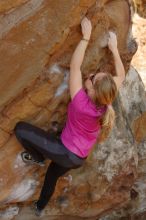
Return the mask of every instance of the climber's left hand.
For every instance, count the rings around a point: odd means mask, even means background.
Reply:
[[[117,37],[115,33],[111,31],[109,31],[109,36],[108,43],[108,47],[112,52],[113,54],[116,50],[117,52]]]
[[[83,37],[84,39],[89,40],[91,35],[92,27],[91,21],[86,17],[85,16],[81,22],[81,25]]]

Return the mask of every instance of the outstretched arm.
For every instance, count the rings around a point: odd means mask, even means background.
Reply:
[[[118,89],[119,89],[122,84],[123,80],[124,82],[125,76],[125,70],[123,64],[121,60],[117,46],[117,38],[115,33],[111,32],[109,32],[109,37],[108,46],[110,50],[111,50],[114,58],[114,62],[117,75],[118,76],[113,77]]]
[[[81,25],[83,37],[82,39],[77,46],[72,56],[70,66],[70,70],[69,85],[71,98],[73,99],[73,98],[78,91],[82,88],[82,82],[81,67],[84,57],[87,46],[90,39],[91,33],[92,28],[90,20],[89,21],[86,17],[82,20]]]

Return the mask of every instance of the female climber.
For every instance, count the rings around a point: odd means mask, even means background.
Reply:
[[[113,32],[109,32],[108,47],[111,51],[113,55],[116,72],[117,75],[113,77],[109,73],[99,72],[89,75],[88,79],[83,83],[81,71],[81,67],[84,57],[86,49],[90,39],[92,27],[91,22],[85,17],[81,23],[81,27],[83,36],[76,48],[72,56],[70,65],[69,88],[71,99],[71,101],[68,106],[68,111],[66,124],[61,134],[60,139],[56,138],[45,131],[24,121],[19,121],[14,128],[15,134],[18,140],[26,150],[21,153],[22,159],[25,163],[36,164],[43,166],[45,159],[50,159],[51,162],[47,170],[43,186],[38,200],[34,204],[35,214],[39,216],[49,201],[55,189],[55,186],[59,177],[63,175],[71,169],[75,169],[81,167],[87,158],[92,147],[104,132],[105,133],[112,128],[114,120],[114,111],[112,107],[112,103],[116,96],[118,90],[125,78],[125,72],[117,47],[117,40],[116,36]]]

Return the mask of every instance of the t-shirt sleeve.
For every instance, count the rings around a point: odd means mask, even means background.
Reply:
[[[83,88],[81,88],[75,95],[72,100],[71,103],[72,106],[79,111],[81,110],[83,113],[85,109],[88,105],[89,100],[88,96]]]

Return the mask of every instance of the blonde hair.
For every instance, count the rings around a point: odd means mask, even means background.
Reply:
[[[117,88],[116,83],[115,83],[111,74],[105,73],[106,74],[101,77],[103,78],[97,78],[94,84],[95,95],[93,99],[94,99],[95,104],[98,106],[106,105],[107,107],[107,109],[105,113],[100,120],[101,127],[101,131],[97,141],[98,143],[104,141],[108,136],[114,124],[115,118],[115,112],[111,104],[114,100],[117,94]]]

